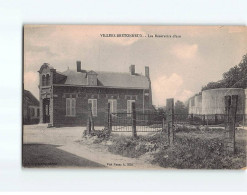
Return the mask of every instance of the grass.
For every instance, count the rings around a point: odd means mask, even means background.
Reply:
[[[220,128],[213,129],[209,128],[191,128],[181,127],[176,129],[175,143],[172,147],[168,147],[166,134],[152,133],[146,136],[138,136],[138,138],[132,138],[131,136],[113,135],[106,137],[98,135],[98,139],[95,140],[95,143],[100,143],[105,141],[112,142],[108,146],[108,150],[113,153],[128,157],[136,158],[149,153],[153,164],[157,164],[162,167],[170,168],[191,169],[238,169],[246,167],[246,144],[247,130],[236,130],[236,150],[235,154],[229,154],[225,148],[225,134],[224,129]]]

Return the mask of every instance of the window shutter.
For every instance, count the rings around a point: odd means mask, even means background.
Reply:
[[[88,99],[88,104],[90,105],[91,103],[91,108],[90,108],[93,113],[92,107],[93,105],[92,99]]]
[[[93,114],[93,116],[97,116],[97,100],[95,100],[97,99],[93,100],[92,108]]]
[[[69,116],[70,114],[70,99],[68,98],[66,98],[66,115]]]
[[[113,102],[113,112],[116,113],[117,111],[117,100],[115,100],[111,101]]]
[[[127,103],[127,113],[131,113],[131,101],[128,100]]]
[[[75,111],[76,107],[75,109],[76,103],[76,99],[74,98],[70,99],[72,100],[71,103],[72,103],[71,110],[71,115],[74,116],[76,115],[76,109]]]

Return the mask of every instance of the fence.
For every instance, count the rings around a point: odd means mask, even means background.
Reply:
[[[165,132],[167,135],[169,145],[173,145],[175,138],[175,129],[176,125],[180,124],[201,125],[224,125],[227,134],[226,141],[226,147],[229,152],[235,152],[235,128],[238,123],[244,122],[245,116],[244,114],[237,114],[237,106],[238,96],[225,96],[225,114],[204,115],[182,114],[178,114],[174,113],[174,99],[167,99],[167,111],[166,115],[154,112],[152,113],[138,113],[137,114],[134,101],[132,104],[132,113],[110,113],[110,103],[108,104],[108,108],[106,120],[106,127],[109,134],[112,132],[132,132],[132,137],[137,137],[137,132]],[[92,111],[90,109],[89,113],[87,129],[89,135],[93,129],[94,131],[94,124],[92,115]],[[88,107],[91,108],[91,106]]]
[[[176,124],[180,124],[199,125],[210,125],[225,126],[227,119],[227,114],[215,114],[207,115],[189,114],[176,114],[175,112],[174,117],[174,123]],[[238,124],[240,124],[244,125],[245,121],[245,114],[236,114],[236,121],[234,121]]]
[[[161,131],[164,127],[164,116],[154,112],[155,113],[136,113],[135,119],[133,119],[134,117],[133,113],[111,113],[111,121],[112,132],[132,132],[133,123],[135,120],[136,131],[139,132],[154,132]]]

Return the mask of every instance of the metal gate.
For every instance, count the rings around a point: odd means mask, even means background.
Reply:
[[[136,113],[136,117],[133,116],[133,113],[111,113],[111,124],[112,132],[132,132],[133,125],[137,126],[136,127],[136,131],[139,132],[155,132],[162,131],[164,128],[165,123],[165,119],[163,114],[151,113]]]

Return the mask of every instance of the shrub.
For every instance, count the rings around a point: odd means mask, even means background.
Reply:
[[[224,142],[223,138],[215,138],[208,140],[207,138],[206,140],[198,138],[186,137],[176,137],[176,144],[172,147],[166,149],[154,154],[154,158],[153,163],[156,163],[163,167],[170,167],[184,169],[188,168],[193,169],[224,169],[228,168],[237,169],[244,167],[246,163],[246,157],[244,148],[237,145],[237,151],[235,155],[227,154],[224,147]]]

